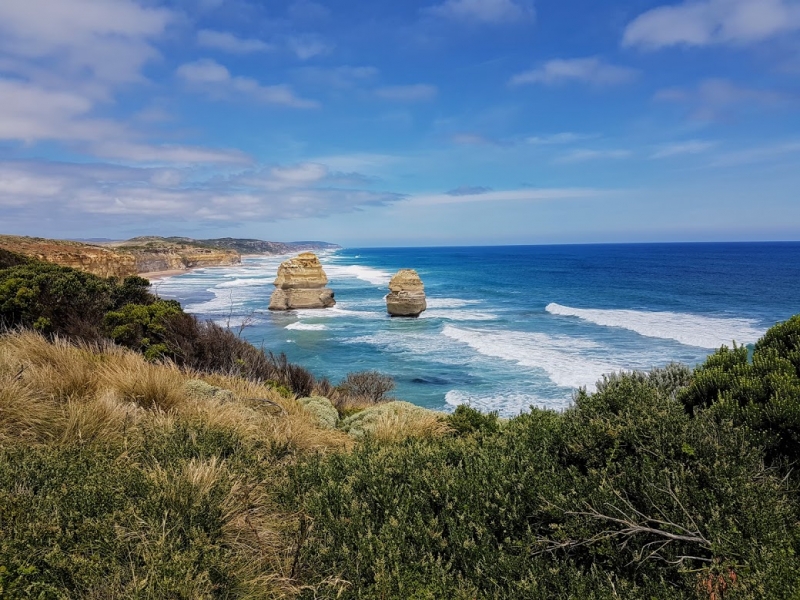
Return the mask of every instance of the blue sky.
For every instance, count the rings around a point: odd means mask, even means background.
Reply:
[[[1,232],[56,237],[129,237],[142,234],[255,237],[276,240],[322,239],[354,246],[800,239],[800,0],[622,0],[610,3],[593,0],[262,1],[242,0],[3,0],[0,4],[0,225]]]

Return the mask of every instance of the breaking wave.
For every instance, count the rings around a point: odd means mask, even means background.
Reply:
[[[654,312],[630,310],[588,309],[573,308],[553,303],[546,306],[546,312],[554,315],[575,317],[602,326],[623,328],[647,337],[670,339],[685,345],[709,349],[715,349],[724,344],[730,345],[732,341],[742,344],[752,343],[762,336],[765,330],[756,326],[756,322],[750,319],[713,317],[691,314],[667,312]]]

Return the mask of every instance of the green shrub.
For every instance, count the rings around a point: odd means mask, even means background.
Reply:
[[[574,407],[562,414],[535,410],[496,428],[462,408],[454,425],[475,423],[481,434],[408,441],[401,444],[362,443],[352,454],[313,458],[292,470],[291,499],[296,504],[298,492],[314,526],[301,550],[301,578],[311,586],[330,580],[347,581],[341,588],[317,587],[317,597],[370,598],[697,598],[699,589],[730,587],[724,598],[788,598],[800,583],[798,512],[795,491],[779,473],[764,467],[761,448],[755,446],[744,428],[734,427],[707,411],[690,417],[680,403],[636,375],[623,375],[596,394],[579,393]]]
[[[126,304],[119,310],[107,312],[103,319],[103,327],[108,337],[118,344],[137,350],[150,360],[155,360],[166,356],[174,359],[178,358],[176,349],[170,347],[167,327],[168,319],[177,315],[184,314],[180,305],[176,300],[158,300],[150,304]]]
[[[148,304],[156,299],[147,292],[148,281],[138,277],[130,277],[121,282],[115,279],[104,279],[78,270],[37,261],[30,261],[0,270],[0,322],[9,327],[19,326],[36,329],[48,334],[57,334],[87,340],[99,340],[102,320],[107,311],[120,308],[130,298],[136,298]]]
[[[485,414],[466,405],[460,405],[456,409],[448,418],[448,422],[455,432],[462,435],[479,433],[484,434],[489,434],[496,433],[500,427],[498,416],[496,412]]]
[[[764,445],[770,460],[794,461],[800,458],[800,315],[770,329],[755,346],[751,361],[746,347],[722,348],[711,356],[695,370],[691,384],[680,392],[679,398],[688,411],[711,407],[719,419],[747,427],[753,434],[758,443]]]

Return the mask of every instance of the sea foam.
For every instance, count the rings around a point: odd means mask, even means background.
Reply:
[[[570,399],[566,398],[561,401],[543,400],[531,395],[512,392],[500,392],[483,395],[469,392],[463,390],[456,389],[446,392],[445,401],[449,406],[454,408],[463,405],[485,412],[497,411],[502,417],[513,417],[529,410],[532,405],[540,408],[561,409],[566,407],[570,403]]]
[[[603,374],[618,370],[616,366],[603,360],[591,356],[591,352],[597,353],[601,348],[596,342],[584,339],[533,332],[476,330],[445,325],[442,331],[443,335],[466,344],[481,355],[503,359],[524,367],[544,370],[552,381],[559,386],[571,388],[585,387],[590,391],[595,390],[595,383]]]
[[[299,321],[286,326],[285,329],[289,330],[310,331],[323,331],[328,329],[326,325],[322,324],[314,324],[304,323],[301,321]]]
[[[329,279],[344,278],[354,278],[362,280],[374,285],[387,286],[391,278],[392,274],[384,270],[358,265],[340,265],[332,263],[322,265]]]
[[[729,346],[733,341],[742,344],[755,342],[766,330],[757,327],[755,320],[740,318],[726,318],[669,312],[654,312],[631,310],[585,309],[574,308],[552,303],[546,306],[546,312],[554,315],[575,317],[602,326],[623,328],[648,337],[674,340],[685,345],[709,349],[715,349],[724,344]]]

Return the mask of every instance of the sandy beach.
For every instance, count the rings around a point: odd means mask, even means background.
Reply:
[[[188,269],[177,269],[160,271],[143,273],[139,273],[138,276],[145,278],[152,282],[157,281],[164,278],[187,273],[194,269],[190,268]]]

